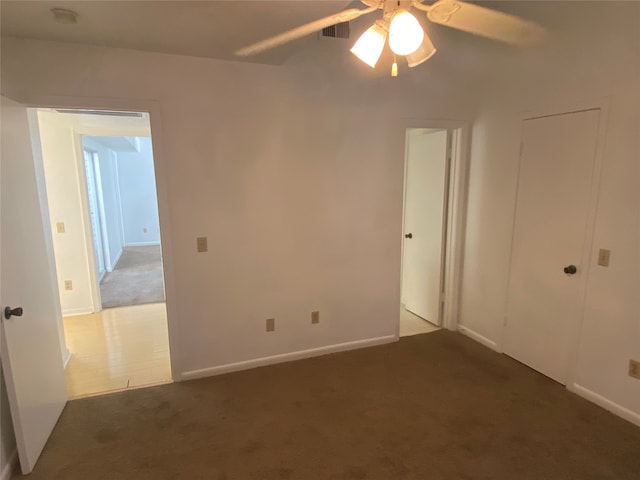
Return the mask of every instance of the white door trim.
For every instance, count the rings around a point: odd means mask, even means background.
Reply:
[[[73,134],[76,157],[76,169],[77,173],[76,178],[79,191],[82,224],[84,233],[85,247],[85,253],[87,260],[89,278],[89,282],[92,304],[92,313],[100,312],[102,309],[100,287],[100,278],[97,266],[97,254],[93,239],[94,234],[91,222],[87,178],[84,155],[84,147],[82,141],[82,136],[74,130]]]
[[[156,183],[162,250],[168,331],[172,377],[174,381],[180,381],[180,373],[182,369],[179,345],[180,332],[178,322],[179,314],[175,300],[178,296],[174,276],[171,235],[170,203],[168,188],[168,157],[165,153],[163,147],[162,111],[160,102],[156,100],[143,100],[128,98],[85,97],[67,96],[52,96],[35,94],[23,96],[13,96],[14,100],[33,108],[60,108],[110,110],[144,112],[148,112],[150,116]]]
[[[470,122],[459,120],[424,118],[405,118],[399,120],[399,125],[402,130],[403,145],[402,158],[404,165],[402,200],[402,228],[404,228],[404,194],[406,186],[406,141],[407,129],[416,128],[443,129],[452,130],[454,134],[449,172],[448,199],[444,269],[444,305],[442,315],[442,327],[455,332],[458,328],[460,299],[466,215],[471,131],[471,126]],[[402,242],[404,230],[401,231],[398,239]],[[396,333],[399,337],[399,318]],[[402,266],[402,256],[400,260]],[[402,270],[400,274],[402,279]]]
[[[585,260],[584,270],[585,278],[581,295],[581,310],[576,323],[576,333],[571,342],[566,382],[566,388],[571,389],[576,380],[577,372],[579,348],[584,320],[586,297],[589,281],[589,276],[594,257],[593,245],[599,193],[603,167],[610,100],[606,98],[575,103],[569,103],[562,107],[558,107],[522,112],[517,116],[522,126],[524,121],[537,118],[561,115],[592,110],[599,110],[598,130],[589,201],[587,223],[585,230],[585,239],[582,256]],[[516,193],[512,221],[511,243],[509,265],[512,261],[515,226],[516,208],[520,185],[521,150],[519,150]],[[507,323],[503,321],[496,347],[497,352],[504,353],[504,341]],[[508,288],[503,311],[505,320],[507,314]],[[510,285],[511,268],[510,268],[506,286]],[[519,137],[522,139],[522,129]]]

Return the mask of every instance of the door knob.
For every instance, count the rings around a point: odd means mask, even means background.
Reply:
[[[4,308],[4,317],[5,319],[9,319],[13,316],[22,316],[23,314],[23,308],[21,307],[12,308],[8,306]]]
[[[410,239],[413,237],[412,233],[407,233],[409,234],[405,234],[404,237]]]
[[[572,275],[576,273],[577,271],[577,269],[575,265],[570,265],[563,268],[565,274]]]

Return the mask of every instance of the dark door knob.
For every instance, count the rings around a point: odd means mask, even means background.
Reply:
[[[4,308],[4,315],[5,319],[9,319],[13,316],[22,316],[23,314],[23,308],[21,307],[12,308],[8,306]]]
[[[409,234],[405,234],[404,237],[410,239],[413,237],[412,233],[407,233]]]
[[[577,269],[575,265],[570,265],[563,268],[565,274],[572,275],[576,273],[577,271]]]

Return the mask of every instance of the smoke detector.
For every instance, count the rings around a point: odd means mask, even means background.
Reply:
[[[72,10],[65,9],[61,8],[52,8],[50,11],[52,12],[54,19],[57,23],[66,24],[76,24],[78,20],[78,13]]]

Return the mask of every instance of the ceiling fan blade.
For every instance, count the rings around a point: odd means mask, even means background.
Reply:
[[[428,7],[427,16],[430,21],[450,27],[513,45],[520,46],[527,46],[542,41],[546,31],[540,26],[532,22],[527,21],[515,16],[476,5],[456,0],[441,0]]]
[[[376,10],[378,5],[364,9],[359,9],[355,8],[346,10],[303,25],[283,33],[256,43],[240,49],[234,53],[238,56],[247,56],[255,54],[308,35],[327,27],[343,22],[349,21]]]

